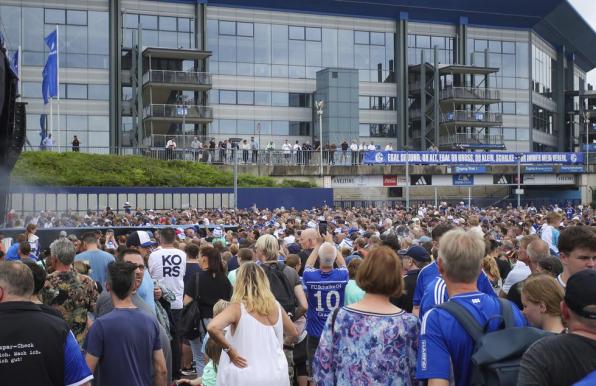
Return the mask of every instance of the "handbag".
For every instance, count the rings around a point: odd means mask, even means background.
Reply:
[[[180,329],[180,333],[187,339],[192,340],[201,336],[206,330],[199,306],[200,297],[199,282],[199,275],[198,271],[195,275],[195,293],[192,301],[183,307],[179,323]]]

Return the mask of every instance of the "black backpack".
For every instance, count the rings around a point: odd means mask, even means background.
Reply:
[[[501,328],[494,331],[487,332],[485,326],[481,326],[465,307],[455,301],[449,301],[438,306],[451,314],[460,324],[472,338],[474,342],[474,350],[471,359],[471,366],[470,385],[501,386],[513,386],[517,384],[519,369],[522,356],[527,349],[537,340],[551,334],[532,327],[516,327],[512,308],[513,304],[504,299],[499,299],[501,306],[501,317],[503,321]]]
[[[181,334],[187,339],[195,339],[200,336],[201,336],[207,331],[201,313],[199,305],[200,300],[199,277],[199,273],[195,273],[195,294],[193,294],[193,300],[183,307],[178,325]]]
[[[295,314],[297,302],[294,291],[283,271],[285,266],[282,262],[278,262],[274,264],[265,263],[260,265],[264,270],[268,278],[270,284],[270,288],[275,298],[289,315],[292,316]]]

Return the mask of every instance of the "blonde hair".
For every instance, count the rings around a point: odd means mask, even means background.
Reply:
[[[279,253],[279,243],[273,235],[267,234],[259,237],[255,245],[255,250],[260,250],[267,260],[277,260]]]
[[[551,275],[544,273],[539,273],[530,275],[523,283],[522,292],[527,299],[527,300],[535,304],[545,303],[546,313],[553,316],[561,316],[560,304],[564,297],[563,289]]]
[[[213,309],[213,316],[215,317],[226,309],[230,303],[229,301],[223,299],[220,299],[214,304]]]
[[[264,271],[256,263],[248,262],[239,266],[231,301],[244,304],[248,312],[255,312],[260,315],[269,315],[275,310],[277,306],[275,298],[271,291],[268,279]]]
[[[499,279],[501,278],[497,263],[495,259],[491,256],[485,256],[482,262],[482,268],[487,272],[494,278],[498,280]]]

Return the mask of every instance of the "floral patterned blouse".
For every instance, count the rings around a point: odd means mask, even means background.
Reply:
[[[348,307],[342,307],[337,313],[332,333],[331,313],[324,328],[313,362],[313,376],[317,385],[417,385],[420,383],[415,379],[418,338],[420,326],[418,318],[404,311],[394,314],[376,314],[352,309]]]

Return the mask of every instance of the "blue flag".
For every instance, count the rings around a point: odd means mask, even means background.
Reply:
[[[41,138],[40,141],[40,147],[43,151],[43,143],[47,135],[46,122],[46,114],[41,114],[40,117],[40,133],[39,133]]]
[[[19,52],[18,50],[14,52],[11,58],[11,65],[12,69],[17,76],[18,78],[19,62]]]
[[[48,103],[50,98],[58,96],[58,59],[57,55],[58,51],[57,31],[56,30],[52,32],[44,39],[46,44],[50,49],[46,63],[42,73],[43,78],[42,83],[42,95],[44,100],[44,104]]]

